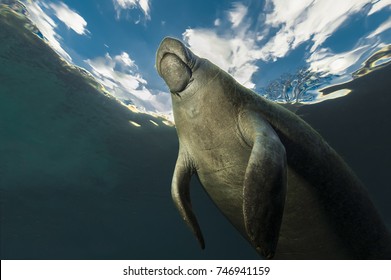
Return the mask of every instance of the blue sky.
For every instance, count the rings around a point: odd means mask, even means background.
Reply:
[[[67,0],[61,1],[40,0],[36,1],[21,1],[26,5],[31,20],[35,23],[52,47],[66,60],[88,70],[102,83],[109,92],[122,101],[130,101],[142,110],[167,114],[171,111],[170,98],[167,88],[157,74],[154,66],[156,49],[164,36],[172,36],[181,39],[197,54],[210,60],[228,72],[241,83],[257,92],[286,73],[296,74],[299,68],[306,69],[320,77],[328,78],[316,86],[320,88],[351,79],[351,73],[360,68],[362,63],[375,52],[391,44],[391,0],[370,1],[366,0],[296,0],[234,1],[212,0],[185,1],[173,0],[117,0],[85,1]],[[348,91],[332,94],[326,97],[317,94],[316,101],[346,95]]]

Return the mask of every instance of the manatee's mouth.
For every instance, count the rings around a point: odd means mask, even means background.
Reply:
[[[164,80],[168,86],[171,92],[176,94],[182,91],[191,83],[192,79],[192,69],[195,63],[195,55],[179,41],[175,39],[171,38],[165,38],[160,45],[157,53],[156,60],[156,67],[159,74]]]
[[[174,54],[169,53],[165,54],[160,62],[160,74],[165,81],[169,88],[172,93],[178,93],[184,90],[188,85],[191,79],[192,73],[190,68],[177,56]]]

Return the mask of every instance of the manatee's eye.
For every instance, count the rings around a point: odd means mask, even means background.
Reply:
[[[161,75],[165,81],[169,88],[172,93],[177,93],[182,91],[185,89],[189,82],[192,74],[190,68],[177,56],[168,52],[162,59],[160,63]]]

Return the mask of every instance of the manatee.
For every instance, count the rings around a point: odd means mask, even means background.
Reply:
[[[178,40],[166,37],[160,44],[156,57],[156,67],[159,74],[165,81],[171,93],[173,111],[179,142],[179,152],[173,176],[171,190],[173,200],[181,216],[204,248],[204,239],[192,208],[189,189],[191,176],[196,175],[206,192],[223,214],[263,258],[286,259],[391,259],[391,235],[373,204],[364,186],[344,161],[313,128],[297,115],[278,104],[267,100],[239,84],[231,76],[209,61],[197,56]]]

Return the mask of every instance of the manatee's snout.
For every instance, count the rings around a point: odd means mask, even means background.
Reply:
[[[166,37],[161,43],[157,52],[156,59],[156,67],[159,74],[164,80],[172,93],[178,93],[184,90],[188,85],[191,81],[192,73],[192,69],[195,63],[195,56],[184,44],[177,40],[172,38]]]

